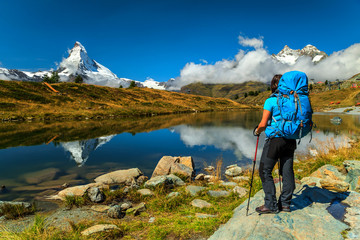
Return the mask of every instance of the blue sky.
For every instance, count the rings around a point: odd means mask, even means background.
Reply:
[[[212,64],[223,59],[233,59],[240,49],[247,50],[239,44],[238,35],[253,38],[263,37],[265,49],[270,53],[278,53],[286,44],[295,49],[303,48],[306,44],[312,44],[329,54],[345,49],[354,44],[360,42],[360,16],[360,0],[311,0],[296,1],[262,0],[255,1],[211,0],[181,0],[153,1],[122,0],[116,1],[104,0],[100,1],[90,0],[83,1],[71,0],[56,1],[42,0],[37,1],[19,0],[0,0],[0,23],[2,33],[0,37],[0,67],[32,70],[56,68],[55,62],[60,62],[63,57],[67,57],[67,49],[71,48],[76,41],[80,41],[86,48],[90,57],[107,67],[120,77],[124,77],[142,81],[149,77],[159,81],[166,81],[170,78],[179,76],[187,62],[201,63],[201,58]]]

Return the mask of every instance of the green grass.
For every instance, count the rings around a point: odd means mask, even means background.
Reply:
[[[75,207],[80,207],[90,203],[90,201],[87,196],[86,194],[83,196],[73,196],[69,195],[65,196],[64,203],[66,207],[71,209],[72,207],[77,206]]]
[[[25,207],[25,205],[23,204],[11,204],[5,203],[0,205],[0,216],[4,216],[8,219],[16,219],[28,215],[32,214],[36,212],[36,206],[34,202],[30,207]]]

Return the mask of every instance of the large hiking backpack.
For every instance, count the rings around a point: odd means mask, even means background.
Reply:
[[[305,73],[298,71],[292,71],[284,74],[279,81],[278,90],[269,97],[277,97],[277,104],[280,112],[280,116],[277,121],[274,117],[272,118],[275,123],[268,127],[265,132],[267,137],[271,138],[277,136],[289,139],[300,139],[305,136],[311,131],[313,123],[312,120],[312,113],[313,113],[308,96],[308,79]]]

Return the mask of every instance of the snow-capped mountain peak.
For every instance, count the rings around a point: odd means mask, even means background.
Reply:
[[[312,62],[317,63],[322,60],[328,56],[325,52],[321,51],[314,46],[310,44],[307,44],[303,49],[299,49],[295,50],[286,45],[284,47],[277,55],[273,55],[274,58],[280,62],[286,64],[292,65],[296,63],[296,61],[302,57],[310,57],[312,61]]]
[[[84,70],[97,71],[97,67],[95,61],[89,58],[89,57],[86,50],[83,45],[79,42],[77,41],[74,45],[74,46],[69,52],[69,56],[61,62],[60,67],[66,67],[70,64],[78,69]]]
[[[75,80],[76,76],[80,75],[85,83],[103,86],[114,87],[121,87],[127,88],[133,80],[126,78],[118,78],[117,75],[107,68],[94,60],[90,58],[84,46],[80,42],[76,41],[72,49],[68,51],[69,54],[67,58],[63,58],[56,71],[60,77],[60,81],[65,82],[70,82]],[[52,70],[47,71],[29,72],[11,69],[0,68],[0,79],[6,80],[29,81],[34,81],[38,82],[42,81],[45,76],[51,76],[54,71]],[[135,80],[136,85],[140,87],[147,87],[161,89],[165,89],[165,83],[162,83],[149,79],[143,83]]]

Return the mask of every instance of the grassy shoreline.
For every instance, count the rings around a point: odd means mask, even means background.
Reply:
[[[179,113],[205,112],[214,111],[228,111],[254,109],[252,107],[223,98],[216,98],[206,97],[146,88],[112,88],[85,84],[69,83],[64,83],[52,84],[52,87],[58,91],[58,94],[52,91],[42,83],[7,81],[0,80],[0,120],[5,121],[63,120],[80,119],[98,119],[161,115]]]
[[[146,211],[137,216],[132,216],[117,220],[102,220],[98,221],[88,220],[72,225],[71,231],[62,231],[53,227],[47,228],[42,225],[40,229],[37,225],[39,221],[44,223],[46,216],[41,215],[37,215],[33,225],[23,232],[18,233],[3,229],[0,232],[0,237],[8,239],[32,239],[36,237],[38,239],[117,239],[121,237],[125,239],[191,239],[206,238],[212,235],[220,225],[226,223],[232,216],[233,210],[247,199],[247,195],[241,198],[234,194],[228,197],[216,198],[209,197],[206,193],[207,190],[223,190],[230,188],[219,184],[221,182],[216,182],[212,185],[207,185],[206,191],[200,192],[200,196],[194,197],[185,192],[185,187],[177,187],[171,191],[177,191],[181,193],[180,197],[172,200],[163,197],[169,192],[163,189],[154,189],[154,196],[141,196],[134,191],[130,195],[133,201],[138,202],[145,202],[147,207]],[[330,143],[328,149],[322,148],[318,150],[318,155],[314,157],[307,155],[297,156],[301,161],[295,161],[294,166],[296,178],[300,180],[304,177],[308,176],[322,166],[326,164],[337,166],[339,170],[343,170],[342,162],[345,160],[360,158],[360,142],[352,142],[350,147],[341,147],[337,149]],[[93,235],[90,237],[81,236],[81,231],[97,223],[105,223],[114,224],[120,228],[120,230]],[[213,204],[213,207],[204,209],[197,209],[188,205],[194,198],[201,198]],[[261,182],[257,172],[255,175],[252,195],[261,190]],[[216,217],[202,218],[195,217],[196,213],[211,214],[217,215]],[[247,188],[250,186],[248,181],[242,181],[238,185]],[[147,223],[150,217],[155,217],[155,222],[151,224]],[[250,176],[251,170],[246,170],[242,176]],[[201,182],[191,182],[191,184],[206,186]],[[115,198],[117,193],[113,193],[112,193]]]

